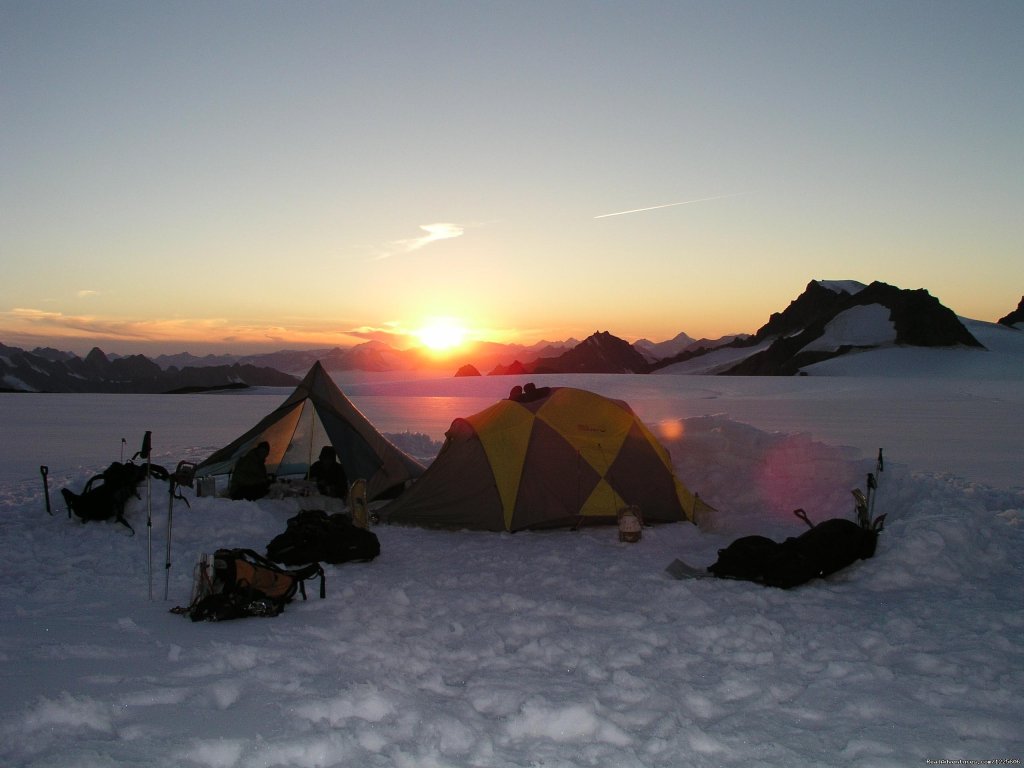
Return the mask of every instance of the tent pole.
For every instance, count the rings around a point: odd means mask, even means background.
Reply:
[[[313,454],[316,422],[315,421],[316,409],[313,405],[310,416],[309,439],[307,457],[307,470],[306,477],[309,478],[309,471],[313,462]]]

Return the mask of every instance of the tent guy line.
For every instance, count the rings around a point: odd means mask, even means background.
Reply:
[[[741,193],[726,194],[659,205],[598,215],[592,218],[599,219],[617,216],[639,212],[649,211],[701,202],[709,201],[739,196]]]

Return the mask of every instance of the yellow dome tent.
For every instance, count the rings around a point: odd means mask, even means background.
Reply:
[[[559,387],[536,391],[540,395],[527,400],[503,400],[474,415],[454,420],[436,459],[419,479],[379,513],[383,522],[431,527],[513,531],[535,528],[576,526],[591,519],[615,520],[620,508],[638,506],[645,522],[668,522],[691,520],[706,505],[676,478],[668,453],[626,403],[576,388]]]

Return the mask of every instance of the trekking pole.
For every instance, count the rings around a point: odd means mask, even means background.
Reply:
[[[123,465],[124,462],[124,455],[126,443],[126,440],[123,436],[121,439],[121,456],[120,460]]]
[[[152,556],[152,522],[151,465],[150,455],[151,451],[151,431],[146,431],[144,437],[142,446],[138,455],[146,461],[147,493],[147,523],[148,545],[148,585],[149,599],[153,600],[153,579]]]
[[[47,513],[51,516],[53,515],[50,500],[48,486],[48,467],[45,465],[41,465],[40,469],[43,481],[46,506]]]
[[[169,499],[167,519],[166,545],[165,564],[165,579],[164,600],[168,600],[169,584],[169,577],[171,566],[171,547],[172,525],[172,519],[174,496],[176,481],[176,473],[169,478]]]
[[[185,461],[180,461],[175,471],[169,479],[170,486],[166,538],[165,579],[164,600],[168,600],[169,586],[169,577],[171,566],[172,516],[176,488],[185,485],[192,488],[195,469],[195,465]]]

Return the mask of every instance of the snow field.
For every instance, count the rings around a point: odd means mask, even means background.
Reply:
[[[98,467],[55,471],[49,483],[56,516],[47,517],[39,478],[0,482],[0,604],[6,623],[0,638],[0,682],[4,714],[0,728],[0,764],[7,766],[159,765],[214,768],[290,766],[714,766],[909,765],[932,759],[1020,758],[1024,657],[1021,553],[1024,549],[1024,491],[991,488],[951,474],[920,472],[889,455],[875,510],[889,515],[875,558],[790,592],[721,580],[674,581],[662,569],[676,557],[705,566],[736,536],[759,533],[783,539],[804,529],[790,510],[803,506],[814,520],[853,515],[850,488],[862,486],[875,458],[798,433],[767,432],[720,415],[685,418],[669,446],[681,479],[700,478],[701,495],[721,511],[705,530],[684,524],[646,528],[639,544],[618,543],[614,527],[508,535],[377,526],[383,554],[370,563],[327,567],[327,599],[296,600],[277,618],[197,624],[167,611],[187,600],[197,554],[228,545],[262,549],[298,508],[295,500],[236,502],[206,497],[175,503],[170,600],[163,602],[167,485],[153,482],[154,602],[148,599],[145,495],[128,508],[137,536],[116,525],[69,522],[56,488],[81,486]],[[205,452],[189,444],[168,447],[155,460]]]

